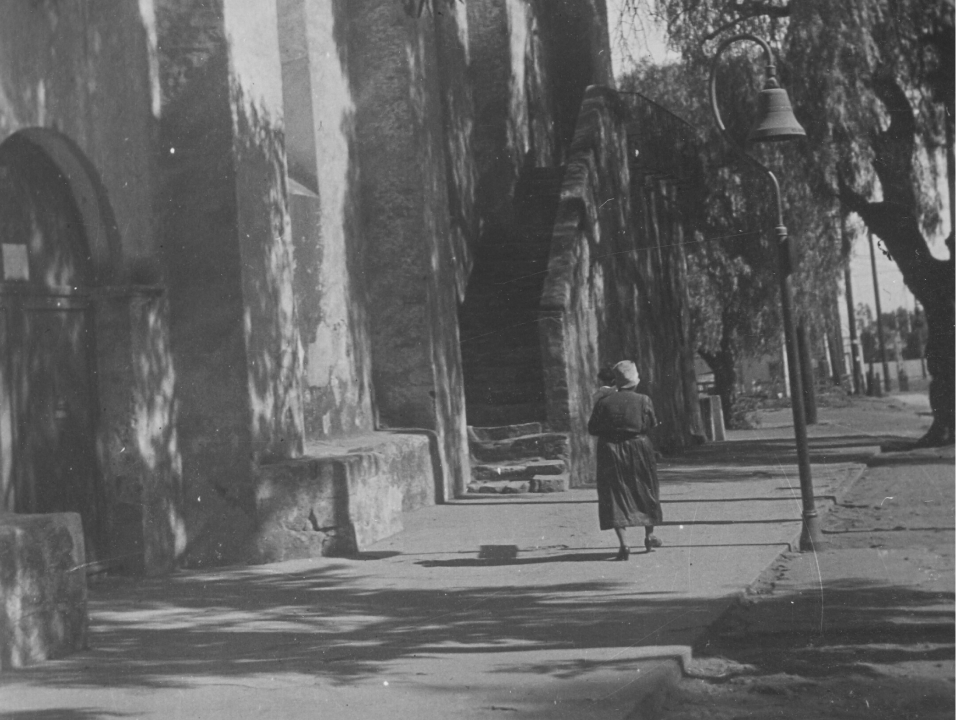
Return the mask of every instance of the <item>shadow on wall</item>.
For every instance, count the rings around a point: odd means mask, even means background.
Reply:
[[[169,292],[170,344],[175,367],[186,528],[188,536],[187,563],[238,561],[245,541],[253,532],[254,502],[249,395],[250,391],[245,349],[241,256],[237,233],[237,201],[227,60],[220,2],[201,3],[196,0],[171,0],[156,7],[162,105],[158,131],[160,180],[157,221],[161,229],[161,250]]]
[[[9,401],[0,414],[0,425],[11,422],[7,458],[2,458],[4,506],[22,513],[77,511],[83,519],[89,561],[117,569],[142,570],[144,558],[150,570],[168,569],[179,541],[178,463],[173,402],[173,373],[168,351],[164,302],[158,288],[106,285],[104,281],[121,276],[115,251],[115,223],[101,182],[85,156],[67,139],[45,129],[33,129],[3,144],[2,155],[26,153],[27,173],[8,165],[0,170],[4,180],[24,184],[0,192],[0,213],[0,222],[9,231],[4,240],[27,239],[27,262],[19,279],[5,285],[0,297],[0,346],[13,351],[2,355],[3,393]],[[9,280],[13,268],[6,267],[4,275]]]
[[[235,162],[238,169],[236,193],[241,200],[238,205],[243,274],[244,323],[251,400],[254,462],[264,462],[302,455],[303,427],[300,382],[302,348],[299,339],[293,291],[293,258],[288,217],[284,140],[281,131],[267,113],[246,98],[241,88],[233,86],[232,92],[236,116]]]
[[[355,106],[349,79],[350,68],[348,0],[338,0],[325,6],[296,1],[281,7],[280,42],[289,54],[283,61],[283,88],[286,117],[286,140],[291,162],[297,152],[322,163],[314,168],[316,193],[291,195],[294,238],[295,301],[301,338],[304,345],[303,366],[305,439],[310,440],[372,431],[374,427],[367,290],[364,277],[360,198],[360,180]],[[323,31],[309,35],[308,52],[295,56],[292,49],[305,45],[304,26],[317,20]],[[312,60],[323,55],[322,50],[327,49],[322,72],[313,73]]]
[[[94,350],[89,291],[93,281],[93,269],[83,222],[68,180],[47,154],[19,132],[0,145],[0,228],[3,246],[0,292],[0,486],[4,510],[21,513],[77,512],[81,515],[90,557],[106,555],[106,504],[95,450],[97,409]]]

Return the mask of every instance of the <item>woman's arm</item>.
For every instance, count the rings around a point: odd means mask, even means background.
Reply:
[[[645,420],[648,430],[657,426],[658,423],[652,401],[648,396],[645,403]]]
[[[606,422],[605,415],[607,414],[603,411],[602,402],[604,398],[600,398],[593,408],[588,424],[587,428],[589,435],[599,436],[605,428]]]

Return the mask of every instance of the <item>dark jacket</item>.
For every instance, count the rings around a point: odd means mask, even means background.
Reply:
[[[649,396],[626,390],[607,395],[599,400],[595,406],[588,424],[588,433],[612,442],[617,442],[641,435],[646,435],[657,423],[652,402]]]

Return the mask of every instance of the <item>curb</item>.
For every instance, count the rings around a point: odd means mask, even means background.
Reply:
[[[640,706],[627,716],[627,720],[654,720],[659,717],[665,701],[684,679],[719,679],[747,673],[748,667],[719,661],[715,662],[700,661],[693,659],[693,646],[678,646],[671,648],[673,656],[669,661],[676,671],[651,680],[651,686],[641,695]],[[864,464],[857,464],[850,468],[831,494],[817,497],[824,501],[817,511],[829,512],[834,506],[839,505],[849,490],[865,473],[872,458],[879,455],[879,450]],[[767,565],[738,593],[730,598],[724,611],[717,616],[708,628],[719,622],[733,607],[744,599],[767,570],[779,561],[782,555],[798,551],[802,527],[784,549]]]
[[[690,661],[690,646],[674,646],[674,656],[661,658],[661,662],[634,682],[641,688],[636,694],[636,701],[632,710],[625,716],[624,720],[656,720],[661,717],[667,699],[683,680],[685,669]]]

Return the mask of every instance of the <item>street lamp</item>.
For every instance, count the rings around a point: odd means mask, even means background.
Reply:
[[[805,551],[821,547],[823,540],[814,499],[808,447],[801,367],[793,316],[791,276],[796,260],[784,221],[779,183],[775,175],[759,161],[744,151],[728,133],[721,118],[716,96],[716,71],[720,55],[733,43],[746,40],[760,44],[766,60],[766,79],[764,88],[758,96],[758,113],[756,121],[748,137],[749,142],[781,142],[805,137],[806,133],[793,114],[788,95],[776,80],[776,69],[770,47],[764,39],[748,34],[741,34],[728,38],[720,44],[712,62],[709,87],[711,107],[717,125],[724,138],[744,157],[767,175],[771,181],[775,196],[777,213],[777,224],[775,231],[777,239],[778,271],[788,367],[791,389],[791,398],[803,511],[800,550]]]

